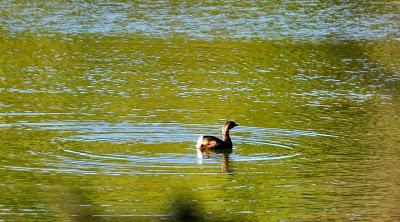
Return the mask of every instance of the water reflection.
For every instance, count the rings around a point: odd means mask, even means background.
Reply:
[[[209,158],[212,156],[221,156],[221,168],[222,172],[226,173],[230,173],[234,172],[229,168],[229,163],[230,159],[229,155],[232,153],[233,149],[231,148],[227,148],[223,149],[205,149],[201,151],[198,148],[197,151],[197,155],[199,159],[197,163],[202,164],[204,158]]]
[[[193,1],[181,2],[163,0],[154,2],[96,2],[84,3],[80,2],[78,8],[75,2],[68,3],[56,1],[35,4],[16,2],[5,4],[3,8],[3,17],[8,19],[0,20],[4,28],[13,32],[29,31],[42,32],[57,32],[65,34],[99,33],[107,35],[134,34],[144,34],[156,36],[186,35],[192,37],[207,39],[225,37],[246,38],[279,39],[290,37],[297,39],[321,39],[325,38],[346,39],[371,39],[384,38],[397,32],[397,6],[396,2],[387,1],[383,2],[370,0],[361,2],[327,2],[322,0],[314,1],[272,1],[268,2],[252,1],[240,1],[234,3],[230,1],[206,2],[197,2]]]

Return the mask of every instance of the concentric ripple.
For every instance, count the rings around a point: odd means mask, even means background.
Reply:
[[[168,123],[152,123],[130,122],[122,122],[116,123],[92,121],[58,121],[54,122],[22,123],[8,124],[4,126],[13,126],[45,130],[52,130],[73,132],[77,134],[66,138],[59,138],[59,140],[66,141],[97,142],[103,141],[115,143],[155,144],[162,144],[186,142],[192,142],[196,140],[200,134],[220,135],[220,126],[216,125],[196,124]],[[331,136],[331,135],[319,133],[314,131],[292,130],[275,128],[267,128],[247,126],[241,126],[232,130],[232,139],[237,144],[268,145],[282,148],[291,149],[298,144],[291,138],[295,138],[303,136],[312,137]]]
[[[99,121],[55,121],[53,122],[27,122],[2,124],[1,127],[12,127],[22,130],[37,130],[56,131],[61,136],[53,138],[54,143],[60,142],[58,151],[47,153],[36,153],[37,156],[48,157],[45,168],[32,167],[8,166],[10,170],[37,170],[45,172],[54,171],[63,173],[100,174],[118,175],[125,174],[192,174],[215,173],[215,169],[220,168],[220,163],[235,162],[251,162],[276,160],[295,157],[300,155],[300,151],[295,150],[299,145],[299,137],[325,137],[330,135],[309,131],[254,127],[250,126],[241,126],[232,130],[232,138],[235,143],[233,152],[224,160],[224,154],[216,154],[205,159],[198,160],[194,146],[197,137],[202,133],[216,135],[220,134],[220,126],[201,124],[163,123],[123,122],[114,123]],[[98,150],[95,143],[108,143],[112,146],[117,147],[129,145],[126,152],[117,152],[107,148]],[[178,150],[161,149],[162,148],[178,144]],[[145,148],[149,146],[160,146],[155,148],[158,152],[150,152]],[[250,147],[260,147],[257,152],[248,152]],[[276,152],[268,152],[268,148],[274,149]],[[243,148],[246,152],[236,152]],[[201,164],[201,172],[199,172],[199,164]]]

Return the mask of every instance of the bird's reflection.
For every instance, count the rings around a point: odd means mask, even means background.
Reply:
[[[232,152],[232,148],[228,148],[226,149],[205,149],[201,151],[198,148],[197,151],[199,153],[197,153],[199,160],[199,164],[202,164],[203,160],[204,159],[221,154],[222,154],[221,161],[221,168],[222,172],[227,173],[232,173],[232,170],[230,170],[229,165],[229,156]]]

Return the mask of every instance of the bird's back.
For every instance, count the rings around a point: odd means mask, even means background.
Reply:
[[[226,143],[222,140],[216,137],[212,136],[200,136],[199,141],[198,139],[197,145],[196,147],[200,149],[210,149],[214,148],[223,147],[225,144]]]

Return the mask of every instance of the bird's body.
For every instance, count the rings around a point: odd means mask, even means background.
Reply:
[[[197,143],[196,147],[201,151],[208,149],[231,149],[232,147],[232,142],[229,135],[229,130],[236,126],[238,126],[235,122],[231,121],[227,121],[224,125],[222,129],[223,140],[213,136],[205,136],[201,135],[198,140]]]
[[[228,145],[227,149],[229,147],[229,143],[227,144],[222,140],[216,137],[212,136],[200,136],[199,139],[200,143],[197,144],[198,148],[213,148],[220,147]],[[232,147],[232,143],[230,143],[231,146],[230,147]]]

